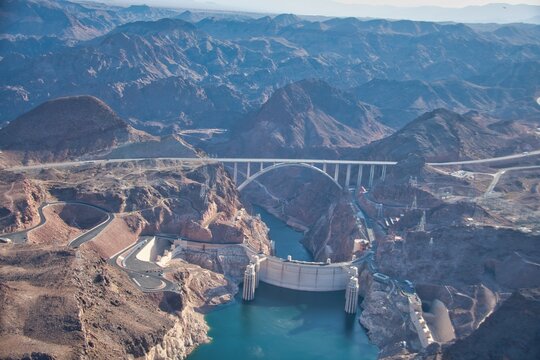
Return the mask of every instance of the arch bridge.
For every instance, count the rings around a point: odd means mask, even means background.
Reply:
[[[222,163],[232,168],[232,177],[240,192],[242,190],[253,181],[264,174],[280,168],[289,167],[296,167],[307,168],[322,174],[329,179],[341,189],[344,187],[348,187],[352,184],[358,186],[365,184],[371,188],[376,177],[384,180],[386,176],[388,167],[396,165],[396,162],[388,161],[366,161],[344,160],[299,159],[258,159],[216,158],[211,160]]]

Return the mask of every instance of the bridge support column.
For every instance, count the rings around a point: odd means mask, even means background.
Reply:
[[[327,163],[323,163],[323,170],[322,168],[323,172],[327,173]]]
[[[369,184],[370,189],[373,185],[374,175],[375,169],[375,165],[371,165],[370,167]]]
[[[350,314],[354,314],[357,312],[358,302],[358,294],[359,290],[358,277],[358,267],[351,267],[352,273],[348,285],[346,289],[345,298],[345,312]]]
[[[357,179],[357,187],[359,187],[361,186],[363,171],[363,165],[359,165]]]
[[[345,184],[347,188],[350,184],[351,167],[351,166],[349,163],[346,168],[346,179]]]
[[[236,162],[235,162],[233,166],[234,166],[233,175],[233,180],[235,184],[237,184],[238,172],[238,166]]]
[[[334,180],[338,183],[339,173],[339,164],[335,164]]]
[[[261,162],[260,165],[260,170],[261,172],[264,168],[263,162]]]
[[[247,265],[244,275],[243,291],[242,296],[243,300],[248,301],[254,300],[255,294],[256,282],[256,278],[255,265],[251,263]]]
[[[381,180],[384,181],[386,176],[387,166],[388,165],[383,165],[382,168]]]
[[[251,163],[249,162],[247,162],[247,165],[246,178],[250,178],[251,168]]]

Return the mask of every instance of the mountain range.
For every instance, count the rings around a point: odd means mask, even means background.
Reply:
[[[540,94],[536,79],[540,74],[540,26],[519,24],[483,26],[406,21],[362,20],[354,18],[314,19],[287,15],[254,17],[238,15],[206,17],[145,7],[123,8],[71,3],[67,1],[20,1],[10,0],[4,8],[3,36],[0,40],[0,94],[4,100],[0,104],[0,123],[5,123],[47,100],[65,96],[88,94],[104,100],[124,118],[145,130],[172,133],[181,128],[231,128],[257,110],[280,88],[305,79],[318,79],[355,96],[360,101],[378,109],[378,119],[391,128],[398,129],[422,113],[442,107],[459,112],[474,110],[505,119],[537,119],[540,112],[535,100]],[[59,25],[35,26],[45,8],[66,21]],[[24,21],[30,21],[26,28],[16,27]]]

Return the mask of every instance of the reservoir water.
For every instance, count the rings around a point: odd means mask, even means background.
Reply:
[[[290,254],[294,260],[312,261],[313,257],[305,247],[300,242],[304,236],[303,232],[296,231],[290,227],[283,221],[271,214],[263,208],[258,206],[254,206],[255,213],[260,214],[262,220],[266,223],[269,228],[269,238],[275,241],[275,255],[282,258],[286,258]]]
[[[256,359],[297,360],[308,359],[373,360],[377,358],[378,349],[374,345],[370,344],[364,329],[358,323],[359,312],[356,316],[345,315],[344,309],[344,291],[320,293],[288,290],[261,283],[256,292],[255,301],[245,303],[240,299],[241,289],[234,301],[206,315],[206,320],[211,328],[209,334],[212,340],[209,344],[202,345],[189,356],[188,360],[233,359]],[[295,231],[261,208],[256,208],[270,229],[270,238],[276,241],[276,253],[280,256],[292,255],[294,259],[311,260],[311,256],[299,242],[304,234]]]

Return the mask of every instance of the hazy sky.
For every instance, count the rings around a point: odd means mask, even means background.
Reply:
[[[540,0],[536,1],[510,0],[489,1],[481,0],[406,0],[408,1],[400,0],[385,0],[373,2],[358,0],[333,0],[336,2],[347,4],[391,5],[396,6],[430,6],[453,7],[462,7],[474,5],[484,5],[490,3],[524,4],[531,4],[536,5],[540,4]]]
[[[105,2],[125,5],[130,4],[143,4],[157,6],[181,8],[240,11],[262,13],[291,13],[305,15],[347,16],[396,19],[403,19],[437,21],[477,22],[496,22],[500,23],[521,22],[535,18],[534,23],[540,23],[540,11],[527,8],[507,8],[504,4],[519,4],[540,5],[540,0],[416,0],[284,0],[95,0]],[[449,8],[462,8],[468,6],[485,5],[490,3],[499,3],[497,5],[488,9],[468,9],[464,11]],[[419,6],[429,6],[422,8],[415,8]]]
[[[427,6],[452,7],[461,7],[487,4],[492,3],[521,4],[540,5],[540,0],[495,0],[491,1],[481,0],[380,0],[376,1],[356,0],[102,0],[103,2],[127,4],[144,4],[176,7],[183,6],[187,3],[197,3],[204,6],[204,4],[211,5],[222,5],[227,7],[242,8],[248,8],[257,7],[264,4],[271,8],[282,6],[285,8],[292,5],[299,4],[308,4],[311,2],[318,5],[326,4],[330,6],[334,3],[358,5],[386,5],[402,7]]]

